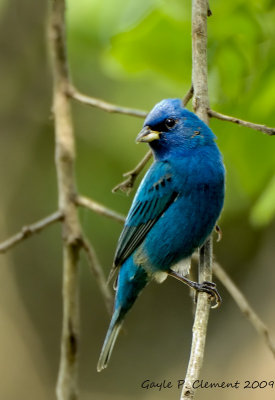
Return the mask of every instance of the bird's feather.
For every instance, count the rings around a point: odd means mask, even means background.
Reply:
[[[155,163],[153,165],[146,175],[138,191],[128,215],[124,228],[119,239],[114,261],[114,266],[117,267],[123,263],[143,241],[146,235],[155,223],[175,200],[178,195],[178,191],[174,190],[170,166],[168,162],[162,162],[157,164],[157,168]]]
[[[122,320],[119,319],[120,313],[120,309],[117,309],[114,313],[104,342],[97,366],[97,371],[99,372],[103,369],[107,367],[108,362],[112,353],[112,351],[122,324]]]

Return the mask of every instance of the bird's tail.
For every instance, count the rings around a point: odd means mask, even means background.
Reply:
[[[111,320],[104,342],[99,359],[97,366],[97,371],[99,372],[103,369],[107,367],[113,348],[120,330],[123,322],[123,319],[119,318],[121,309],[117,309],[114,313]]]
[[[119,273],[117,285],[117,290],[116,294],[114,312],[106,335],[99,359],[97,366],[97,370],[98,372],[107,367],[115,342],[122,326],[125,315],[130,309],[141,291],[146,285],[148,281],[148,275],[142,267],[136,266],[131,256],[122,266]]]

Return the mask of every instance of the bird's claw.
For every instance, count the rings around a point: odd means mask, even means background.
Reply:
[[[197,283],[197,285],[193,288],[198,292],[204,292],[208,294],[209,294],[211,301],[215,301],[214,305],[210,307],[213,309],[217,308],[221,305],[222,299],[218,291],[215,283],[213,282],[207,281],[205,281],[201,283]]]
[[[210,308],[215,308],[219,307],[222,301],[222,299],[218,291],[214,282],[207,281],[201,282],[203,283],[198,283],[191,280],[172,270],[169,270],[168,274],[173,277],[188,285],[188,286],[196,291],[195,303],[197,299],[198,292],[206,292],[210,297],[211,301],[215,301],[215,304]]]

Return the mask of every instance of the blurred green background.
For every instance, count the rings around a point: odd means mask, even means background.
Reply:
[[[68,0],[68,50],[73,81],[82,92],[123,105],[149,110],[156,102],[167,97],[182,97],[190,86],[191,72],[191,1],[173,0]],[[53,124],[51,116],[51,97],[52,85],[46,37],[48,5],[46,1],[24,0],[0,1],[0,116],[1,124],[0,147],[0,179],[2,187],[0,201],[0,237],[1,241],[27,224],[55,211],[57,204]],[[192,304],[187,289],[179,283],[168,279],[163,285],[152,284],[143,294],[128,317],[124,332],[120,336],[108,369],[100,374],[96,373],[96,364],[109,320],[98,289],[83,257],[80,267],[81,341],[80,372],[80,399],[179,399],[179,391],[175,388],[161,391],[140,389],[141,382],[147,379],[159,382],[165,379],[176,385],[176,380],[184,378],[189,354],[192,324]],[[61,305],[62,252],[59,226],[55,225],[0,257],[0,400],[53,399],[58,368],[62,311]],[[211,126],[218,138],[218,144],[224,156],[227,172],[226,205],[220,222],[224,239],[214,247],[217,258],[246,294],[253,306],[274,333],[275,272],[274,267],[275,215],[275,138],[222,121],[211,120]],[[259,123],[275,126],[274,98],[275,88],[275,5],[273,0],[232,0],[227,2],[211,0],[212,16],[209,20],[209,92],[212,109]],[[102,111],[73,103],[73,112],[77,146],[77,178],[79,191],[126,215],[132,198],[120,193],[112,194],[110,189],[121,180],[121,174],[134,166],[147,150],[144,145],[136,146],[134,140],[142,125],[142,120],[126,116],[106,114]],[[274,380],[274,358],[219,283],[224,302],[220,309],[211,313],[204,366],[201,377],[209,381]],[[121,227],[116,223],[85,210],[79,210],[83,227],[96,249],[104,270],[108,273]],[[274,389],[201,389],[197,395],[197,399],[259,399],[274,399]]]

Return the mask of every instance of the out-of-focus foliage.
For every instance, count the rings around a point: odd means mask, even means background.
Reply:
[[[275,178],[274,175],[271,181],[267,186],[261,195],[258,201],[252,210],[251,217],[252,222],[256,224],[257,225],[263,225],[269,222],[271,219],[275,214]]]
[[[69,2],[69,21],[74,43],[73,49],[79,57],[80,44],[84,45],[86,40],[86,51],[92,51],[91,44],[97,47],[101,65],[112,79],[122,80],[149,79],[148,92],[153,86],[170,87],[171,96],[181,96],[191,81],[191,41],[190,2],[178,0],[130,1],[121,0],[117,2],[93,0],[95,1],[83,1]],[[217,0],[210,3],[214,14],[209,20],[209,87],[211,106],[219,111],[252,121],[275,125],[274,101],[275,83],[274,58],[275,50],[275,4],[271,1],[239,1],[222,2]],[[211,125],[217,134],[227,167],[228,192],[226,206],[226,213],[238,212],[253,206],[259,211],[258,201],[263,202],[261,194],[269,183],[275,171],[275,144],[273,138],[268,138],[258,133],[228,124],[211,121]],[[274,215],[275,210],[271,209],[264,214],[258,211],[257,218],[251,218],[251,222],[268,223]],[[275,204],[275,191],[268,190],[269,204]],[[80,58],[88,58],[87,53]]]

